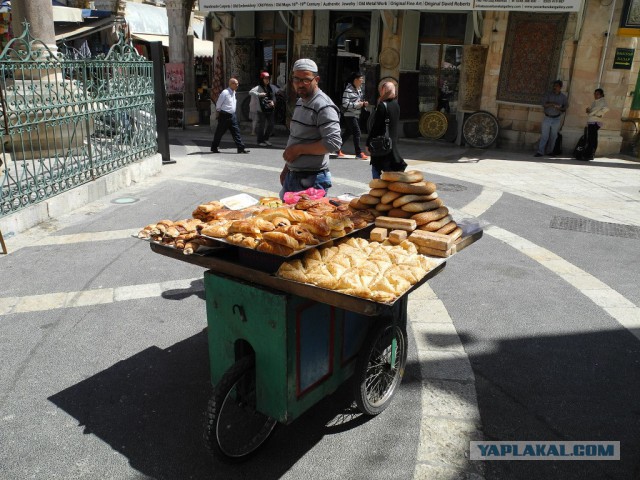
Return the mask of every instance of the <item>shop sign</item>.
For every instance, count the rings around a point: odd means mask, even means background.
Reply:
[[[309,0],[305,1],[301,0],[199,0],[199,10],[204,12],[241,11],[294,10],[384,10],[426,9],[433,10],[498,10],[544,12],[562,12],[579,11],[582,0]]]
[[[635,49],[623,48],[616,48],[616,50],[613,65],[613,69],[623,69],[630,70],[632,63]]]

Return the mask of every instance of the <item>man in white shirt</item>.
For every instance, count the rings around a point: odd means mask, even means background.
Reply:
[[[211,147],[211,151],[215,153],[219,153],[218,147],[222,137],[227,130],[229,130],[236,145],[238,153],[251,153],[246,149],[244,144],[240,135],[240,130],[236,115],[236,91],[240,82],[235,78],[231,77],[229,81],[229,87],[222,91],[216,103],[216,107],[218,122]]]

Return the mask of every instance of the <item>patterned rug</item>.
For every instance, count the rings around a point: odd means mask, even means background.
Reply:
[[[562,43],[567,22],[568,14],[553,14],[512,12],[509,17],[498,86],[497,100],[526,104],[539,105],[544,94],[551,89],[552,82],[557,79],[562,50]]]

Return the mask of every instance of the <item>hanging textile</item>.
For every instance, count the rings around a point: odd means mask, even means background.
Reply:
[[[220,94],[225,87],[223,61],[222,42],[220,42],[215,59],[213,76],[211,94],[211,101],[216,102]]]

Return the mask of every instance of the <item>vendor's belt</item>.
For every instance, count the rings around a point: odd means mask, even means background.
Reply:
[[[307,170],[299,171],[295,171],[291,170],[290,172],[295,176],[302,177],[306,177],[312,175],[316,175],[322,173],[327,173],[330,171],[327,169],[322,169],[324,170],[310,171],[305,171]]]
[[[557,118],[561,116],[561,114],[555,115],[551,115],[545,114],[545,116],[552,118]]]

